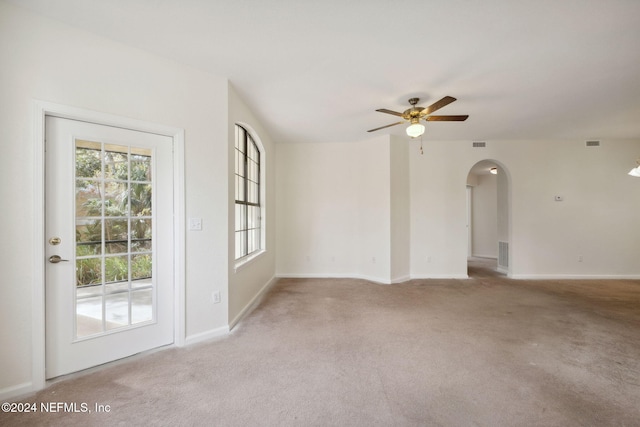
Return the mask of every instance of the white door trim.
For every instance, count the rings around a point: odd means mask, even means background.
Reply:
[[[172,137],[174,143],[173,160],[174,204],[174,240],[175,244],[174,255],[174,294],[175,298],[174,313],[174,346],[185,346],[186,331],[185,282],[185,232],[184,149],[184,129],[176,128],[119,116],[43,101],[35,100],[33,113],[34,171],[34,249],[34,280],[32,284],[32,377],[31,390],[35,391],[43,389],[46,385],[45,370],[45,225],[45,116],[53,116],[163,135]]]

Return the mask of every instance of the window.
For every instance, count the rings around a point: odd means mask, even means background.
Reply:
[[[235,159],[235,259],[238,260],[262,249],[261,208],[261,153],[254,139],[246,129],[236,124]]]

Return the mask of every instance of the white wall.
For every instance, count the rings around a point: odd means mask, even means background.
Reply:
[[[354,145],[344,144],[279,144],[278,149],[279,155],[276,176],[277,196],[277,231],[278,237],[276,243],[278,275],[352,275],[356,273],[355,265],[358,241],[356,232],[358,211],[357,206],[356,161],[358,148]]]
[[[514,277],[611,276],[616,277],[639,276],[640,265],[637,261],[640,253],[640,186],[638,180],[627,175],[631,163],[640,151],[639,141],[613,141],[603,140],[600,147],[585,147],[585,141],[548,141],[540,144],[528,143],[514,144],[514,149],[536,145],[537,150],[525,149],[523,153],[514,153],[513,167],[507,163],[512,179],[512,215],[511,266]],[[554,195],[561,195],[565,201],[555,202]],[[578,256],[583,256],[583,262],[578,262]]]
[[[389,281],[391,272],[390,257],[390,188],[389,137],[384,136],[365,142],[301,144],[278,144],[277,197],[277,272],[279,276],[361,277],[385,283]]]
[[[381,136],[366,142],[361,142],[353,144],[358,147],[350,167],[355,168],[357,186],[354,190],[357,223],[355,239],[357,247],[356,255],[357,259],[357,276],[382,283],[389,283],[391,275],[391,217],[390,206],[391,200],[390,159],[390,141],[388,136]]]
[[[504,165],[510,175],[510,239],[511,253],[510,266],[513,277],[640,277],[640,265],[637,261],[640,251],[640,217],[636,214],[640,206],[640,181],[626,175],[640,151],[640,141],[601,141],[601,147],[585,147],[585,141],[554,140],[544,141],[524,141],[487,141],[487,148],[472,148],[471,141],[431,141],[425,144],[425,155],[410,154],[412,190],[411,194],[412,216],[411,268],[413,277],[465,276],[466,271],[465,194],[466,174],[475,163],[484,159],[494,159]],[[564,202],[554,202],[554,195],[563,195]],[[426,255],[432,255],[432,263],[425,262]],[[583,255],[583,262],[577,261],[579,255]]]
[[[32,383],[32,287],[42,285],[41,278],[34,276],[34,255],[44,242],[35,242],[34,216],[35,160],[33,134],[34,100],[42,100],[185,129],[186,216],[203,218],[203,230],[186,232],[186,319],[187,339],[226,329],[228,322],[227,302],[229,221],[229,180],[228,89],[226,80],[75,29],[38,16],[0,0],[0,56],[3,60],[0,69],[0,123],[2,142],[0,198],[4,201],[1,230],[5,243],[0,250],[0,260],[3,273],[0,291],[0,395],[9,395],[30,390]],[[223,290],[223,304],[213,304],[211,295],[214,290]]]
[[[410,277],[410,196],[409,149],[409,143],[406,138],[392,135],[390,142],[390,156],[391,204],[390,208],[391,220],[391,282],[400,282],[406,280]]]
[[[510,179],[499,186],[505,194],[501,202],[502,226],[498,232],[508,236],[511,249],[510,272],[513,277],[640,277],[640,264],[636,263],[640,250],[640,181],[626,175],[640,152],[640,141],[602,141],[600,147],[586,147],[585,142],[564,140],[522,141],[489,141],[486,148],[472,148],[472,141],[425,141],[423,156],[414,144],[410,144],[408,154],[410,198],[410,276],[414,278],[467,277],[466,182],[469,169],[480,160],[491,159],[504,166]],[[383,138],[377,138],[370,141],[323,144],[282,144],[278,146],[278,245],[277,275],[306,276],[342,276],[365,277],[386,283],[395,279],[395,270],[371,262],[372,258],[389,259],[392,265],[401,234],[394,232],[399,216],[394,212],[399,182],[397,160]],[[565,197],[563,202],[554,202],[556,193]]]
[[[451,141],[447,142],[427,141],[423,142],[424,154],[420,154],[417,148],[412,147],[409,157],[411,180],[411,276],[417,278],[467,277],[467,268],[466,183],[468,172],[475,163],[483,158],[479,157],[474,161],[461,156],[464,151],[459,143]]]
[[[511,195],[509,185],[509,181],[508,172],[500,166],[497,166],[498,170],[496,187],[497,185],[497,238],[498,242],[509,242],[510,234],[510,212],[509,214]]]
[[[498,226],[497,207],[497,175],[489,174],[481,174],[477,176],[477,184],[473,187],[472,198],[472,255],[480,257],[497,258],[497,230]]]
[[[264,208],[263,222],[266,234],[265,251],[256,258],[236,269],[234,260],[235,248],[234,233],[229,233],[229,242],[228,251],[230,255],[229,272],[229,324],[233,327],[250,308],[255,299],[268,289],[275,275],[276,245],[275,239],[276,233],[276,206],[275,202],[276,184],[276,145],[231,85],[229,91],[229,169],[232,174],[234,170],[235,123],[241,124],[250,131],[263,150],[261,159],[263,167],[262,185],[265,189],[262,201]],[[235,230],[234,220],[235,181],[229,179],[229,230]]]

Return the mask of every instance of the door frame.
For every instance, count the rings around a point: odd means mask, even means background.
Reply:
[[[45,239],[45,116],[52,116],[168,136],[173,138],[173,184],[174,196],[173,200],[174,232],[174,346],[185,346],[186,329],[185,284],[185,208],[184,129],[177,128],[139,120],[38,100],[33,102],[33,137],[35,166],[34,171],[34,245],[35,249],[33,261],[34,279],[32,286],[32,391],[44,389],[46,385],[45,328],[45,255],[46,244]]]
[[[473,216],[472,217],[473,207],[473,186],[467,185],[466,188],[466,211],[467,233],[467,257],[471,257],[473,253],[472,247],[473,245],[473,220],[472,222]]]

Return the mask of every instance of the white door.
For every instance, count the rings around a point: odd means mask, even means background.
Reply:
[[[173,282],[173,141],[170,137],[54,117],[46,117],[46,222],[45,226],[46,246],[46,378],[52,378],[91,367],[171,343],[174,339]]]

